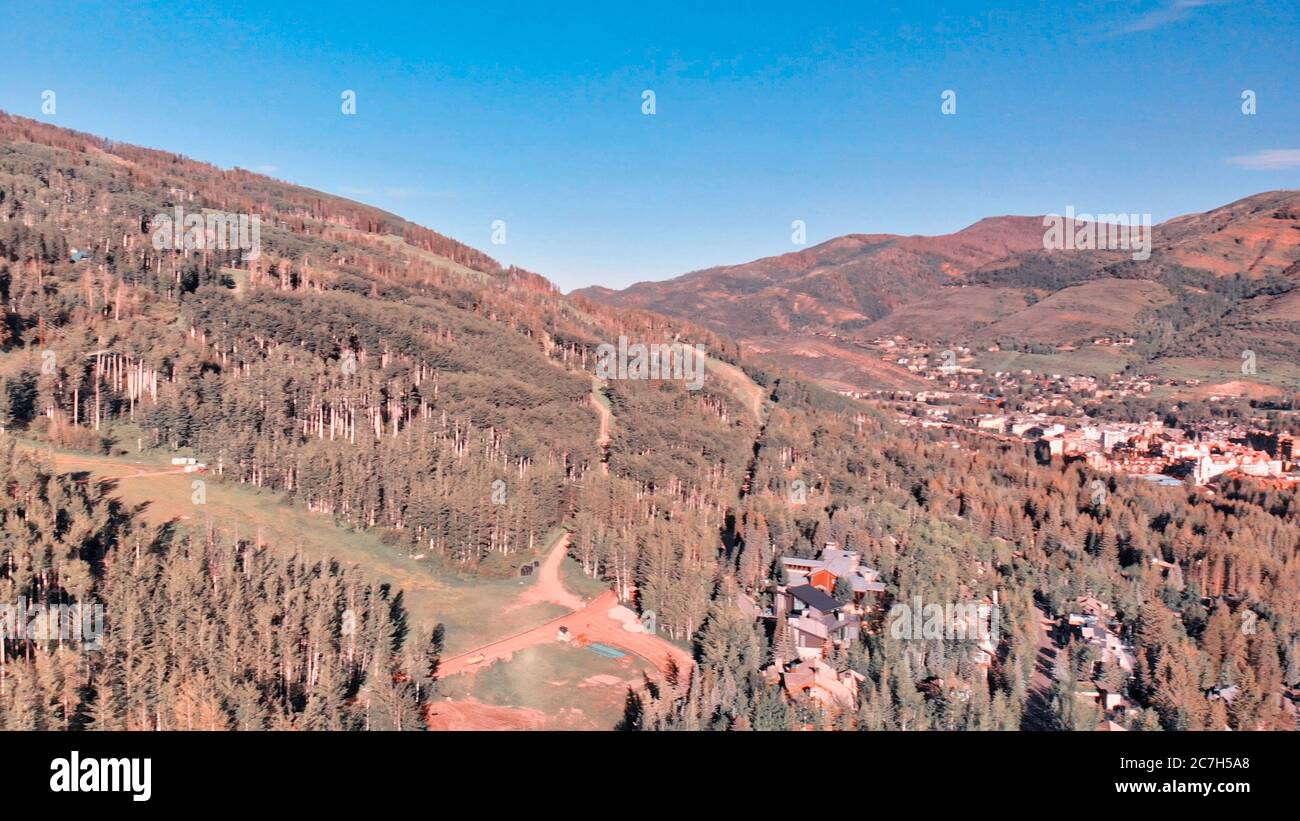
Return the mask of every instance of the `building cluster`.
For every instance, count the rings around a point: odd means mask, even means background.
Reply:
[[[1123,687],[1119,680],[1126,682],[1134,676],[1138,657],[1132,644],[1120,636],[1120,624],[1112,608],[1091,596],[1084,596],[1073,602],[1069,612],[1062,616],[1060,626],[1081,645],[1091,649],[1092,667],[1087,676],[1076,686],[1074,695],[1078,699],[1095,703],[1103,710],[1103,718],[1099,730],[1122,730],[1121,721],[1132,708],[1132,704],[1123,696]]]
[[[827,542],[818,558],[782,557],[780,566],[784,579],[774,586],[771,609],[763,610],[742,595],[741,610],[755,617],[773,621],[775,631],[785,630],[785,636],[777,636],[778,657],[763,673],[770,682],[781,686],[791,700],[807,699],[827,709],[856,709],[858,685],[864,678],[854,670],[839,670],[833,662],[859,639],[865,618],[880,606],[886,590],[878,571],[861,563],[858,552],[840,549],[836,543]]]
[[[1108,425],[1075,429],[1041,441],[1038,447],[1051,455],[1060,454],[1068,458],[1083,458],[1093,469],[1141,476],[1155,480],[1190,480],[1200,487],[1219,480],[1248,477],[1274,481],[1282,485],[1293,485],[1300,481],[1291,436],[1248,428],[1228,430],[1167,428],[1157,421],[1136,425]]]
[[[1293,433],[1271,431],[1251,425],[1216,422],[1184,428],[1169,427],[1157,420],[1135,423],[1027,412],[1011,413],[994,408],[953,419],[945,412],[926,411],[900,420],[905,424],[926,427],[964,428],[995,437],[1023,440],[1034,445],[1039,459],[1046,461],[1056,457],[1084,461],[1097,471],[1127,474],[1164,482],[1180,482],[1188,479],[1201,486],[1220,480],[1247,477],[1272,481],[1286,488],[1300,484],[1300,461],[1296,457]]]
[[[1150,395],[1153,388],[1173,384],[1155,377],[1111,375],[1104,380],[1091,376],[1038,373],[1028,370],[986,373],[960,364],[972,361],[969,349],[957,348],[935,354],[931,347],[899,337],[875,339],[869,344],[885,352],[882,357],[920,373],[936,383],[935,389],[916,391],[892,390],[843,393],[893,411],[903,426],[974,431],[984,436],[1031,443],[1041,459],[1081,460],[1098,471],[1131,475],[1168,485],[1189,481],[1199,486],[1246,477],[1286,488],[1300,486],[1300,462],[1294,457],[1294,434],[1269,431],[1265,419],[1248,423],[1210,422],[1184,428],[1167,427],[1158,421],[1136,422],[1105,420],[1103,401]],[[1099,338],[1093,344],[1126,346],[1131,340]]]

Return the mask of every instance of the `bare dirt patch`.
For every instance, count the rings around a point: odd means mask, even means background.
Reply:
[[[437,702],[430,706],[427,716],[427,724],[430,730],[472,731],[536,730],[545,728],[549,719],[542,711],[528,708],[488,705],[470,698],[465,700]]]

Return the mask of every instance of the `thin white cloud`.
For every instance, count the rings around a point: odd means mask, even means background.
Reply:
[[[1295,168],[1300,168],[1300,148],[1290,148],[1286,149],[1265,149],[1249,154],[1227,158],[1228,163],[1250,170],[1281,170]]]
[[[1198,8],[1225,2],[1225,0],[1164,0],[1159,7],[1147,12],[1119,29],[1117,34],[1129,34],[1153,30],[1186,19]]]

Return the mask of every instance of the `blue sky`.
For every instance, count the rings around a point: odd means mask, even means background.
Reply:
[[[1300,9],[1294,0],[1019,3],[1002,12],[981,3],[747,3],[722,12],[700,3],[598,4],[253,2],[83,4],[0,1],[0,109],[226,166],[237,165],[383,207],[555,280],[565,290],[590,284],[618,286],[793,250],[790,222],[804,220],[809,244],[852,232],[946,233],[988,215],[1060,212],[1150,212],[1157,221],[1269,189],[1300,188]],[[506,220],[506,245],[491,244],[492,221]],[[342,115],[340,94],[356,91],[357,114]],[[941,93],[956,91],[956,115],[941,113]],[[1241,93],[1256,92],[1257,114],[1243,116]],[[43,115],[40,94],[55,90],[57,111]],[[655,115],[642,114],[642,91],[655,91]]]

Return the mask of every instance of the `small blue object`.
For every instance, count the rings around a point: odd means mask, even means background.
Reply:
[[[605,657],[613,659],[618,659],[623,658],[626,654],[618,649],[599,643],[593,643],[587,648]]]

